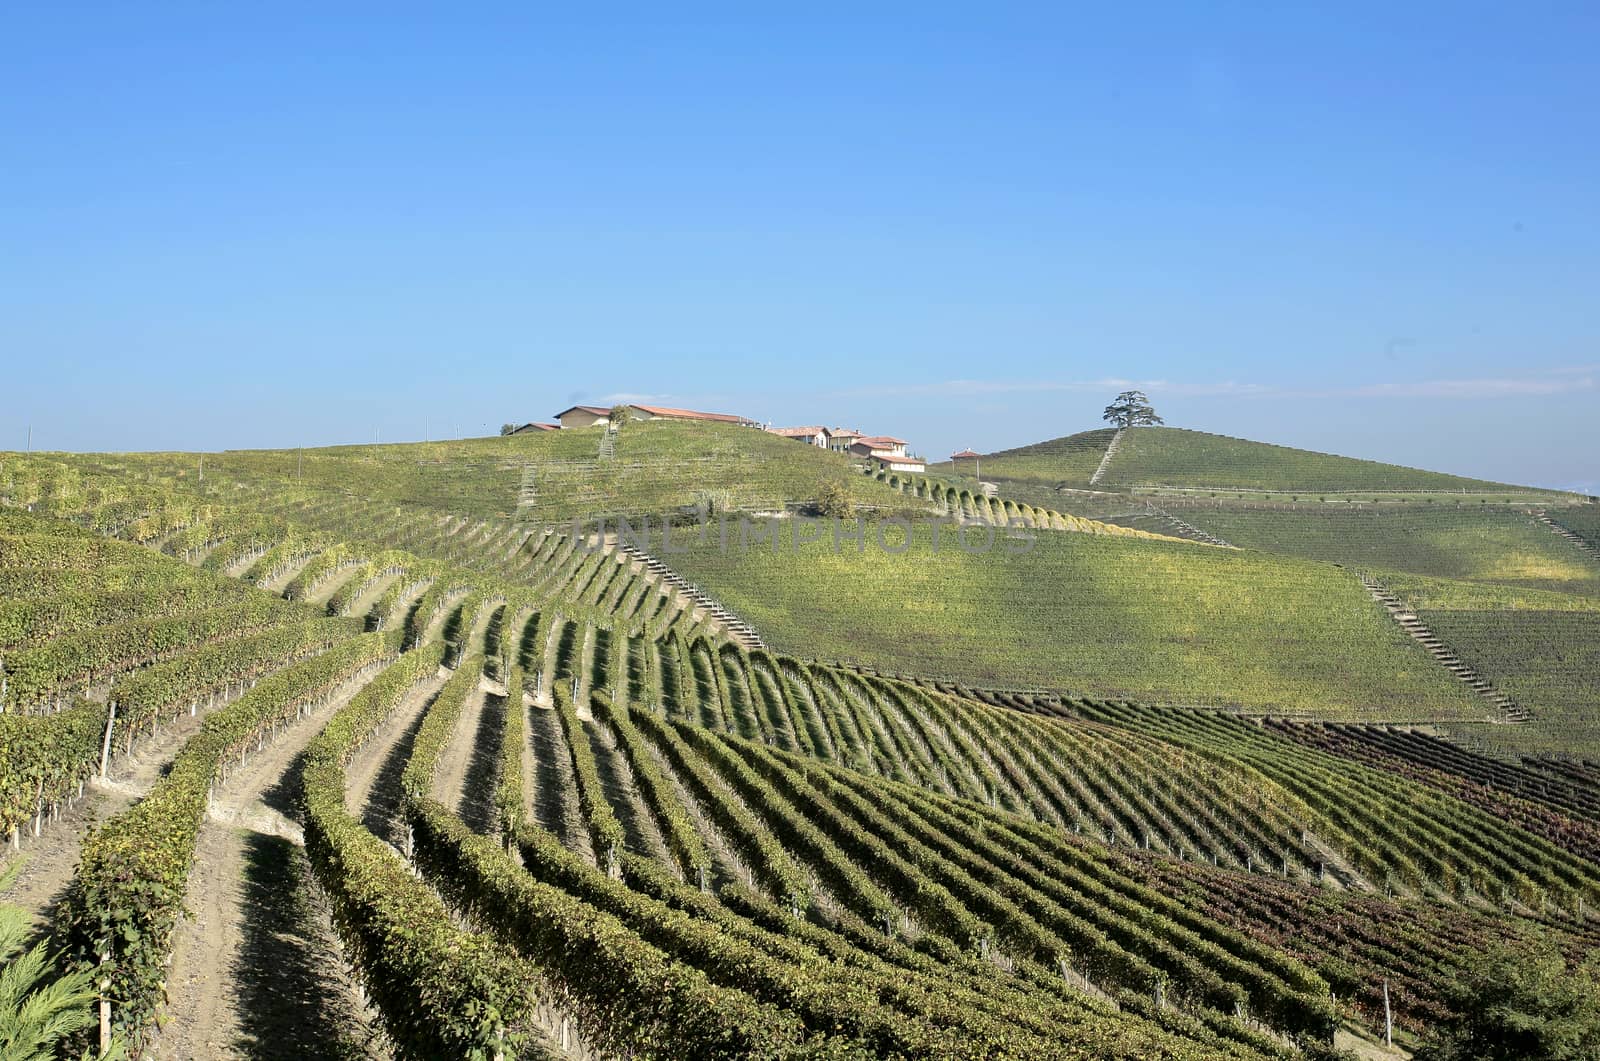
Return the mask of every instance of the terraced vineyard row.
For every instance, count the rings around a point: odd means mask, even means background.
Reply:
[[[1066,689],[1089,695],[1272,711],[1290,703],[1302,712],[1391,721],[1484,717],[1485,708],[1388,619],[1351,572],[1309,561],[1185,543],[1085,534],[1037,534],[1032,543],[969,526],[970,551],[947,528],[935,542],[933,527],[917,526],[908,541],[897,525],[868,523],[859,542],[838,536],[809,540],[784,523],[774,528],[771,547],[689,543],[672,564],[754,625],[773,649],[1005,688]]]
[[[1242,547],[1371,568],[1517,588],[1549,590],[1591,596],[1600,595],[1600,566],[1572,545],[1537,524],[1526,511],[1441,497],[1436,503],[1369,505],[1230,506],[1208,503],[1167,502],[1198,527]],[[1584,505],[1558,510],[1562,513],[1581,513]]]
[[[732,645],[610,554],[585,554],[571,538],[296,491],[279,507],[248,489],[243,509],[159,474],[130,480],[49,460],[7,460],[0,492],[37,510],[3,516],[0,584],[29,587],[4,614],[16,652],[66,659],[26,685],[35,714],[0,714],[0,776],[43,777],[61,800],[95,769],[110,700],[125,697],[128,724],[205,713],[163,777],[87,837],[54,929],[76,962],[98,970],[112,1026],[142,1053],[184,1053],[186,1015],[157,1035],[153,1019],[163,1007],[240,1022],[247,993],[197,1004],[170,985],[201,982],[180,914],[193,888],[214,903],[218,870],[199,857],[228,827],[211,819],[234,786],[286,788],[310,864],[347,962],[398,1056],[1318,1057],[1344,1019],[1371,1020],[1374,982],[1405,983],[1409,1021],[1439,1012],[1438,984],[1483,935],[1427,945],[1425,929],[1500,903],[1574,941],[1592,933],[1600,869],[1544,838],[1416,779],[1332,765],[1345,760],[1223,715],[1116,704],[995,697]],[[101,600],[120,625],[182,622],[172,637],[106,639],[116,652],[71,651]],[[1379,957],[1362,917],[1406,926],[1390,964]],[[6,809],[18,826],[50,817],[35,797]],[[1297,909],[1325,920],[1292,933],[1285,920]]]
[[[1393,465],[1273,445],[1204,432],[1162,427],[1138,427],[1125,432],[1117,453],[1102,477],[1102,486],[1208,489],[1236,488],[1282,492],[1299,491],[1461,492],[1515,495],[1538,493],[1495,483]]]
[[[1218,762],[1257,772],[1335,823],[1343,835],[1361,837],[1355,844],[1340,840],[1331,849],[1389,891],[1410,891],[1436,898],[1519,904],[1534,915],[1565,911],[1581,920],[1593,902],[1598,870],[1591,862],[1542,841],[1530,843],[1531,835],[1441,794],[1431,793],[1403,778],[1351,765],[1277,736],[1263,726],[1227,715],[1121,703],[1030,698],[1026,706],[1055,716],[1107,723],[1149,734]]]
[[[866,469],[867,473],[900,493],[928,502],[940,513],[954,520],[986,523],[994,525],[1177,541],[1184,539],[1127,526],[1091,519],[1005,498],[991,497],[939,479],[893,472],[879,467]]]

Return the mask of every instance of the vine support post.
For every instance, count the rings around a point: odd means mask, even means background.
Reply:
[[[98,984],[100,992],[99,1005],[99,1042],[101,1054],[107,1054],[111,1045],[111,1002],[108,996],[110,985],[110,977],[103,975]],[[109,960],[109,952],[102,952],[100,956],[100,966],[105,966]]]
[[[1385,1045],[1392,1047],[1392,1014],[1388,982],[1386,978],[1383,982],[1383,991],[1385,1022]]]
[[[116,715],[116,704],[113,700],[109,705],[107,724],[102,745],[99,775],[102,780],[106,779],[114,724]]]

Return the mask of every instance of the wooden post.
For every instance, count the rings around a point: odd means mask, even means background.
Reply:
[[[100,995],[99,1004],[99,1041],[101,1053],[105,1055],[111,1044],[111,1003],[107,995],[110,984],[109,977],[103,976],[99,982]],[[109,953],[101,953],[100,958],[100,963],[103,967],[109,960]]]
[[[1383,993],[1385,1020],[1385,1040],[1386,1046],[1392,1047],[1392,1012],[1391,1008],[1388,982],[1386,978],[1383,982]]]
[[[112,734],[116,713],[116,704],[113,700],[109,705],[107,725],[103,740],[100,768],[100,776],[103,781],[107,777],[108,763],[112,738]]]

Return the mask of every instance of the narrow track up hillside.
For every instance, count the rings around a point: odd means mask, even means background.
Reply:
[[[1458,657],[1455,652],[1432,632],[1419,616],[1377,581],[1362,573],[1361,581],[1371,594],[1406,632],[1421,645],[1460,682],[1494,706],[1505,723],[1526,723],[1533,717],[1526,709],[1498,690],[1484,677]]]

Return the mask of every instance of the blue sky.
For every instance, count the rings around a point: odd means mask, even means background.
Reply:
[[[1103,405],[1126,383],[1142,384],[1173,424],[1504,479],[1600,490],[1600,128],[1600,9],[1592,4],[1074,5],[614,5],[590,14],[531,5],[171,5],[8,5],[0,36],[0,445],[88,450],[293,445],[475,433],[621,394],[730,411],[780,423],[840,422],[907,437],[924,453],[1001,448],[1096,426]]]

